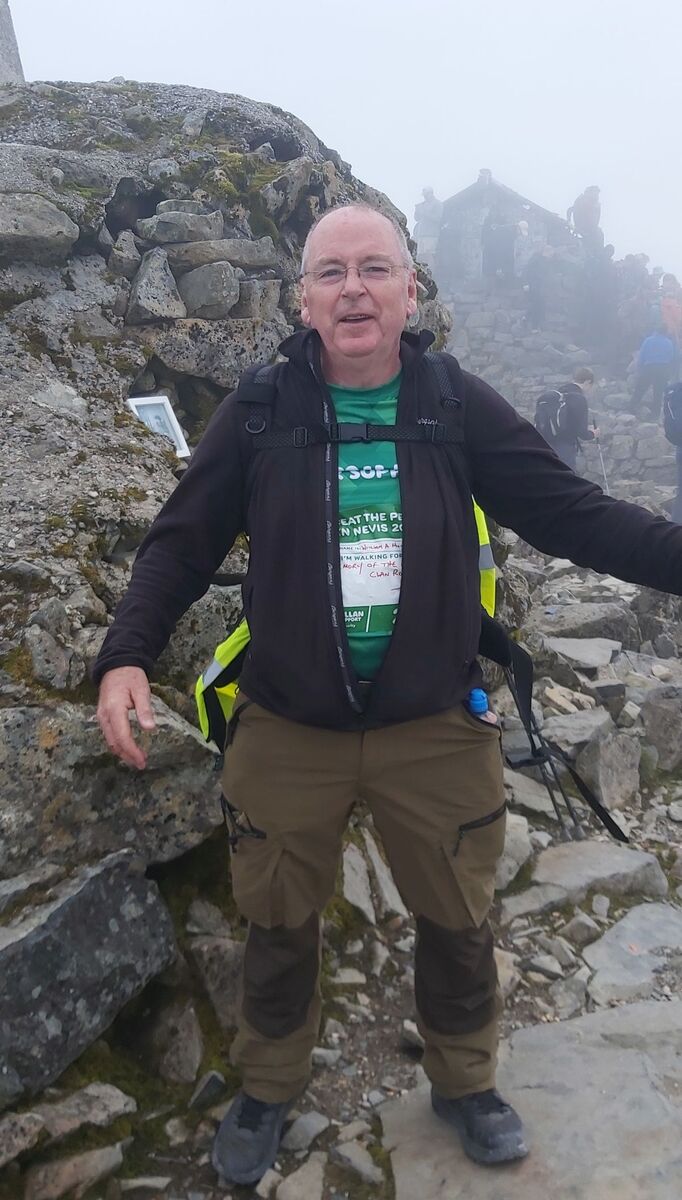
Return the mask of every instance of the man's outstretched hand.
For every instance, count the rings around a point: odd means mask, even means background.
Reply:
[[[140,667],[120,667],[107,671],[100,684],[97,717],[104,736],[111,751],[123,762],[130,766],[142,769],[146,766],[147,756],[137,744],[132,734],[129,713],[134,710],[141,729],[151,731],[156,725],[151,705],[151,694],[147,677]]]

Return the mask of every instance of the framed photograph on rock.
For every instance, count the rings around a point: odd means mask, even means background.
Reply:
[[[168,396],[160,394],[142,397],[129,397],[127,403],[136,416],[152,431],[168,439],[172,444],[179,458],[189,458],[191,453]]]

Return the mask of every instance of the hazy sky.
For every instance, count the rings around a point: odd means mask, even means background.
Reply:
[[[603,228],[619,254],[641,251],[682,277],[682,1],[678,0],[418,0],[411,4],[401,0],[238,0],[10,0],[27,79],[99,80],[115,76],[209,87],[271,102],[301,117],[326,144],[338,150],[357,176],[386,192],[411,220],[422,186],[429,182],[444,199],[474,181],[481,167],[489,167],[496,178],[561,215],[586,184],[602,186]]]

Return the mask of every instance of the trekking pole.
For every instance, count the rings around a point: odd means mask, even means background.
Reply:
[[[610,491],[601,445],[599,437],[595,437],[595,441],[598,449],[600,459],[601,469],[604,480],[604,489],[606,494],[610,496]],[[594,414],[592,414],[592,419],[593,427],[597,428],[594,418]]]
[[[529,726],[526,730],[532,754],[528,764],[537,766],[541,776],[543,784],[548,792],[564,838],[582,840],[585,834],[574,807],[560,778],[548,746],[541,732],[534,714],[531,709],[529,716]],[[512,670],[504,668],[507,684],[518,710],[522,712]],[[573,835],[567,824],[555,793],[555,788],[560,794],[574,827]]]
[[[603,475],[606,495],[610,495],[610,490],[608,480],[606,473],[604,460],[600,440],[596,439],[600,460],[602,473]]]

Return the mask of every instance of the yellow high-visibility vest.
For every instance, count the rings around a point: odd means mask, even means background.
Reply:
[[[495,614],[496,592],[496,569],[491,547],[489,533],[485,516],[475,500],[473,505],[477,528],[479,544],[479,565],[481,605],[492,618]]]
[[[217,646],[212,661],[199,677],[195,686],[195,699],[200,727],[206,741],[213,741],[222,751],[225,741],[227,728],[238,689],[238,679],[244,655],[250,639],[250,633],[246,619],[243,619],[230,636]],[[496,570],[486,521],[482,509],[473,501],[479,544],[479,566],[481,603],[490,616],[495,615]]]

